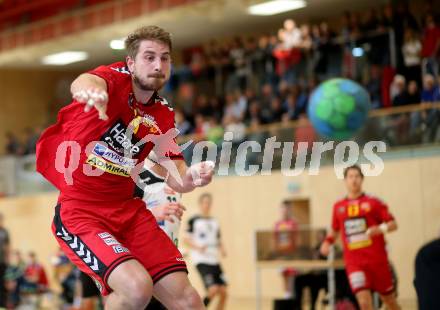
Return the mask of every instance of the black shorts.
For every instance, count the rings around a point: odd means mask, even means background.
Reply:
[[[216,285],[220,285],[225,286],[226,284],[221,266],[219,264],[215,265],[205,264],[197,264],[196,267],[200,274],[202,278],[205,288],[207,289],[211,286]]]
[[[100,292],[94,281],[86,274],[82,272],[81,271],[79,278],[80,281],[82,286],[82,297],[85,298],[98,297],[100,296]]]

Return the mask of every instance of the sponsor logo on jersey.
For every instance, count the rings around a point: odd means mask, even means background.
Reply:
[[[130,130],[132,134],[131,137],[128,137],[128,133],[127,126],[119,119],[101,138],[101,140],[107,143],[108,147],[109,146],[119,154],[123,154],[127,153],[132,156],[136,155],[140,153],[144,145],[140,146],[136,145],[139,141],[134,135],[133,130]]]
[[[142,124],[144,126],[148,129],[148,133],[154,134],[158,133],[162,133],[156,122],[153,116],[147,114],[143,116],[138,116],[133,119],[130,123],[131,124],[128,125],[133,127],[133,133],[135,134],[138,132],[139,128]]]
[[[367,202],[363,202],[361,205],[361,209],[365,212],[367,213],[371,211],[371,207],[369,203]]]
[[[111,162],[120,165],[124,167],[132,168],[136,166],[137,160],[135,159],[129,158],[122,156],[103,145],[98,143],[99,144],[96,144],[93,150],[93,153],[100,156],[100,157],[110,161]]]
[[[98,236],[103,239],[105,238],[112,237],[113,237],[110,233],[106,232],[102,232],[104,233],[99,233]]]
[[[110,237],[110,238],[103,239],[103,240],[105,244],[110,246],[111,245],[120,245],[119,241],[118,241],[115,239]]]
[[[349,235],[361,233],[365,232],[367,229],[367,224],[365,218],[356,218],[358,219],[353,219],[347,220],[344,222],[345,230],[346,235]]]
[[[182,257],[177,257],[176,260],[178,261],[182,261],[183,262],[186,260]]]
[[[120,245],[116,245],[112,247],[115,253],[118,254],[125,253],[129,253],[129,250],[126,248]]]
[[[120,73],[121,73],[125,74],[130,75],[130,72],[127,66],[123,66],[125,67],[110,67],[110,69],[111,69]]]
[[[363,271],[356,271],[349,274],[349,280],[351,285],[353,289],[356,289],[365,287],[366,283],[366,277]]]
[[[120,166],[109,162],[104,159],[93,154],[90,154],[86,162],[88,164],[101,170],[112,174],[126,177],[130,177],[130,171],[125,167]]]

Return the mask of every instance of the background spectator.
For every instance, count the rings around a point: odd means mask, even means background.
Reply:
[[[22,151],[22,147],[19,140],[15,134],[11,132],[7,132],[6,135],[6,144],[5,151],[6,155],[21,155]]]
[[[422,55],[425,59],[424,72],[431,74],[437,77],[438,75],[438,54],[440,46],[440,28],[437,24],[432,14],[428,14],[425,19],[425,26],[423,35],[422,46]]]
[[[402,50],[404,62],[404,75],[407,80],[415,80],[421,87],[421,54],[422,46],[420,41],[414,32],[411,28],[406,28],[404,38],[404,43],[402,47]]]

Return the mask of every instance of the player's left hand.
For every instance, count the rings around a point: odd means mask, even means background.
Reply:
[[[366,232],[365,232],[368,237],[373,237],[383,234],[383,231],[377,226],[372,226],[368,228]]]
[[[214,174],[214,171],[215,163],[211,161],[206,161],[195,164],[188,168],[187,173],[192,179],[193,184],[197,187],[201,187],[206,185],[210,183]]]
[[[159,221],[167,220],[173,223],[175,222],[175,218],[181,220],[183,214],[186,209],[183,205],[175,203],[168,203],[156,207],[151,209],[151,211],[158,222]]]

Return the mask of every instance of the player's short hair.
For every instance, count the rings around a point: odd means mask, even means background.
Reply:
[[[126,37],[125,42],[125,47],[127,51],[128,56],[133,58],[137,55],[139,47],[141,42],[145,40],[157,41],[166,44],[169,48],[171,52],[172,46],[171,34],[163,29],[157,26],[151,25],[153,26],[145,26],[137,29]]]
[[[209,201],[212,201],[212,194],[205,192],[206,193],[202,193],[199,197],[198,201],[200,204],[203,200],[203,199],[207,198],[211,200]]]
[[[360,167],[360,166],[355,164],[355,165],[350,166],[344,169],[344,174],[343,172],[344,178],[344,179],[346,178],[349,170],[357,170],[361,176],[362,180],[364,177],[364,175],[361,168]]]

